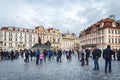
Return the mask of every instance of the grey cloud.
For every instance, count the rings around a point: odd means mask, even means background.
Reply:
[[[0,3],[0,9],[1,13],[0,17],[0,26],[12,26],[10,25],[20,26],[28,28],[33,28],[38,25],[42,25],[46,27],[44,28],[53,27],[59,29],[60,29],[61,32],[67,32],[68,30],[77,34],[79,34],[79,32],[86,28],[90,25],[102,19],[103,18],[105,18],[112,14],[117,16],[117,18],[118,20],[120,16],[119,14],[120,10],[120,6],[119,5],[120,1],[118,0],[58,0],[60,1],[56,0],[10,0],[12,1],[6,0],[1,0]]]

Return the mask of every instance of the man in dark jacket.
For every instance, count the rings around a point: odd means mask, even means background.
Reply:
[[[111,72],[111,66],[112,54],[113,53],[109,44],[107,47],[103,52],[103,57],[105,60],[105,73],[107,73],[107,67],[109,63],[109,72]]]
[[[46,49],[45,48],[43,52],[44,56],[44,63],[46,61],[47,53]]]
[[[89,62],[90,50],[89,49],[85,49],[86,55],[86,65],[90,64],[89,63]]]
[[[93,55],[94,65],[94,69],[92,70],[99,70],[99,63],[98,63],[100,51],[99,53],[100,50],[97,48],[95,47],[97,46],[93,46],[92,57]]]
[[[57,62],[61,62],[62,52],[61,48],[60,50],[59,48],[57,52],[59,53],[57,53],[58,57],[58,58]]]

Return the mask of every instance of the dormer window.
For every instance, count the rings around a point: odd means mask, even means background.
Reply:
[[[114,21],[112,24],[112,27],[116,27],[116,23]]]
[[[13,30],[13,28],[11,27],[9,27],[8,30]]]
[[[104,25],[104,23],[101,23],[100,26],[101,29]]]

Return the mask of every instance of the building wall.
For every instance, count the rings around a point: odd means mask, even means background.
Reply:
[[[29,28],[27,32],[23,30],[25,29],[21,28],[17,28],[16,29],[18,29],[19,30],[14,30],[15,28],[14,28],[10,27],[6,27],[6,29],[4,28],[2,28],[0,32],[1,32],[2,36],[2,39],[1,37],[0,42],[2,42],[1,48],[2,47],[4,49],[15,49],[28,48],[32,46],[36,43],[35,40],[36,35],[34,31],[30,29]]]
[[[78,47],[79,43],[79,39],[76,35],[66,34],[65,34],[66,36],[65,37],[61,35],[63,34],[57,29],[53,28],[46,29],[42,26],[38,26],[34,29],[19,28],[17,27],[2,27],[0,30],[0,48],[7,49],[22,49],[27,48],[27,49],[31,47],[32,46],[33,46],[38,43],[38,40],[39,36],[40,36],[42,44],[43,44],[48,41],[50,41],[52,47],[54,48],[69,49],[73,49],[77,47]]]
[[[96,45],[98,47],[102,49],[105,49],[109,43],[110,46],[111,44],[111,48],[114,49],[120,49],[120,27],[119,23],[118,23],[113,20],[106,18],[108,19],[103,19],[103,20],[94,24],[93,26],[89,27],[88,28],[86,31],[81,32],[82,34],[80,36],[80,41],[81,45],[83,45],[87,47],[92,47],[92,45]],[[89,34],[86,33],[89,32]]]

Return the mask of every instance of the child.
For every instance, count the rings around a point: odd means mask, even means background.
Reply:
[[[43,64],[43,60],[44,56],[42,52],[40,55],[40,64]]]

